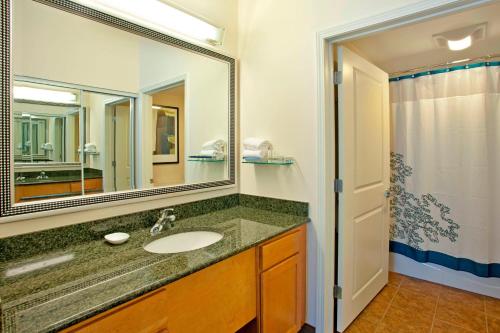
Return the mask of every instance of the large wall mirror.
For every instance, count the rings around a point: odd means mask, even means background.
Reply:
[[[2,77],[1,150],[2,191],[1,216],[7,216],[220,186],[235,184],[234,136],[235,60],[212,50],[195,45],[70,1],[50,0],[12,0],[3,3],[2,13],[10,12],[12,16],[2,14],[2,27],[11,32],[2,36],[2,72],[12,74]]]

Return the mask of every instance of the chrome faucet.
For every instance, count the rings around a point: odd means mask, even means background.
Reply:
[[[163,209],[160,213],[160,217],[150,230],[150,232],[151,236],[155,236],[159,234],[163,228],[163,227],[168,221],[168,225],[171,229],[173,227],[173,223],[176,218],[174,214],[173,216],[174,209],[172,208],[165,208],[167,209]]]
[[[38,176],[35,178],[39,180],[42,179],[47,179],[49,178],[44,171],[41,171],[39,176]]]

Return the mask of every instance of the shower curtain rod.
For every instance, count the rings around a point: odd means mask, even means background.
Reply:
[[[390,77],[396,77],[402,74],[407,74],[416,72],[432,70],[438,68],[444,68],[454,66],[461,64],[474,62],[480,60],[488,61],[496,58],[500,58],[500,53],[489,55],[478,57],[465,59],[456,61],[437,64],[429,66],[423,66],[403,71],[395,72],[389,74]]]

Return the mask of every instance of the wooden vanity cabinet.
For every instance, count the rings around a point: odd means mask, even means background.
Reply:
[[[281,333],[297,333],[305,322],[306,244],[306,225],[292,230],[269,241],[194,273],[138,298],[63,330],[64,333],[205,333],[209,332],[226,333],[242,332]]]
[[[65,333],[122,333],[126,332],[135,333],[205,333],[209,332],[226,333],[234,333],[256,317],[257,301],[256,297],[257,287],[256,249],[252,248],[243,252],[176,281],[161,288],[64,330]]]
[[[82,185],[81,181],[73,181],[69,182],[62,182],[33,184],[15,185],[15,202],[17,203],[24,202],[47,199],[81,195],[82,189]],[[93,179],[85,179],[85,190],[89,193],[99,193],[103,191],[103,183],[102,178],[97,178]]]
[[[260,307],[259,324],[261,333],[297,333],[305,323],[306,282],[306,226],[304,225],[259,246],[260,264]]]
[[[138,333],[168,333],[168,317],[166,311],[166,305],[167,301],[165,288],[161,288],[129,302],[125,304],[112,309],[104,313],[91,318],[81,323],[64,330],[65,333],[116,333],[131,332]]]

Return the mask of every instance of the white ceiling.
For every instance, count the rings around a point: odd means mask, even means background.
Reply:
[[[346,45],[388,73],[393,73],[424,66],[429,66],[469,58],[481,57],[487,55],[500,53],[500,0],[497,0],[492,4],[472,9],[458,13],[383,32],[348,42]],[[487,21],[487,28],[486,39],[475,43],[468,49],[460,51],[451,51],[446,48],[438,48],[432,37],[435,34],[465,27]]]

